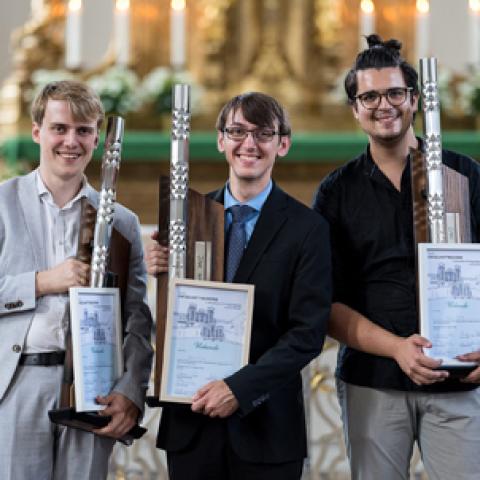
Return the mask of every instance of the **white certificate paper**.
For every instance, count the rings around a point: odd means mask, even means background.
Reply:
[[[119,290],[115,288],[70,288],[70,304],[75,390],[76,411],[97,411],[105,408],[94,401],[98,395],[104,396],[109,394],[115,382],[120,376],[123,370],[122,341]]]
[[[226,283],[174,279],[170,285],[160,400],[184,403],[191,403],[191,398],[198,389],[213,380],[222,379],[234,373],[248,362],[253,304],[254,286]]]
[[[431,357],[442,360],[442,367],[466,367],[474,365],[473,363],[461,362],[454,358],[458,355],[480,350],[480,244],[419,244],[419,258],[420,334],[432,342],[432,348],[425,350],[425,354]]]

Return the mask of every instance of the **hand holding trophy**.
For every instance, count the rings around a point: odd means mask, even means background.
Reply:
[[[61,409],[49,411],[50,418],[53,422],[93,432],[97,429],[104,427],[110,422],[111,417],[97,414],[106,407],[96,400],[100,397],[105,397],[109,395],[115,383],[123,373],[123,359],[122,346],[123,330],[121,305],[127,279],[130,248],[128,241],[113,227],[116,196],[116,184],[121,158],[121,151],[124,127],[124,120],[120,117],[110,117],[108,121],[102,165],[102,182],[97,212],[87,199],[83,199],[77,259],[90,265],[90,278],[89,287],[74,287],[69,289],[70,299],[70,331],[68,336],[63,384],[61,398]],[[135,426],[120,440],[128,442],[143,435],[145,429]]]

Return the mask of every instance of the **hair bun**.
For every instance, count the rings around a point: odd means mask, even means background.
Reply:
[[[402,46],[401,42],[395,39],[391,39],[386,41],[382,41],[381,37],[376,34],[371,34],[366,37],[367,42],[369,48],[384,48],[394,50],[399,54]]]

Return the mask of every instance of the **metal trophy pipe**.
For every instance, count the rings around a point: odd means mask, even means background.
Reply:
[[[420,58],[420,72],[421,94],[423,109],[423,127],[425,150],[425,162],[427,182],[427,209],[429,238],[431,243],[446,243],[446,222],[442,159],[442,148],[440,122],[440,106],[437,79],[437,61],[435,57]]]
[[[116,196],[116,185],[121,159],[121,152],[124,129],[124,119],[117,116],[111,116],[108,121],[102,160],[101,186],[99,204],[95,226],[90,279],[90,287],[95,288],[101,288],[105,286],[105,283],[111,238]]]
[[[183,84],[175,84],[172,93],[172,120],[170,174],[170,211],[169,234],[169,278],[185,278],[186,272],[187,228],[187,200],[189,169],[189,145],[190,123],[190,86]]]

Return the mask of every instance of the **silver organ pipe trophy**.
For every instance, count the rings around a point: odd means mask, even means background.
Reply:
[[[186,274],[187,242],[187,198],[189,174],[189,146],[190,124],[190,86],[182,84],[176,84],[173,89],[172,116],[171,149],[170,178],[170,211],[169,234],[169,278],[185,278]]]
[[[424,123],[424,136],[425,164],[427,179],[427,202],[429,238],[432,243],[442,243],[446,242],[445,227],[445,210],[442,161],[442,147],[440,125],[440,106],[437,83],[437,63],[435,58],[421,58],[420,63],[420,71],[421,93]]]
[[[411,150],[412,193],[415,242],[418,247],[417,263],[418,277],[418,305],[420,320],[420,333],[432,342],[432,349],[424,349],[426,355],[443,360],[440,368],[450,370],[450,376],[465,376],[475,365],[457,361],[456,355],[480,349],[480,344],[467,347],[463,339],[470,336],[471,320],[478,315],[474,310],[467,278],[472,274],[479,275],[480,251],[471,243],[469,179],[446,165],[442,158],[442,146],[440,122],[440,103],[437,76],[437,62],[435,58],[421,58],[420,63],[421,96],[423,112],[423,130],[424,134],[423,151]],[[455,308],[460,298],[463,309]],[[462,277],[462,270],[468,276]]]
[[[102,180],[94,234],[94,241],[91,266],[90,285],[93,288],[99,288],[106,287],[107,273],[107,264],[109,255],[116,198],[116,186],[121,160],[121,152],[124,130],[124,119],[117,116],[113,116],[108,119],[107,129],[105,141],[104,153],[102,159]]]
[[[122,347],[123,329],[122,325],[120,291],[117,287],[119,273],[122,277],[120,284],[125,285],[128,268],[130,249],[128,241],[113,228],[116,197],[116,185],[120,166],[124,127],[124,121],[122,117],[113,116],[108,119],[102,162],[101,185],[97,212],[86,200],[82,205],[82,210],[77,258],[86,263],[90,263],[90,286],[85,288],[80,287],[70,288],[70,330],[67,341],[64,379],[62,387],[61,409],[49,411],[50,419],[56,423],[89,431],[105,426],[110,421],[109,417],[103,417],[96,413],[104,407],[94,401],[98,395],[104,396],[109,394],[115,382],[123,373],[123,358]],[[127,444],[142,435],[146,430],[135,425],[121,440]],[[72,390],[72,380],[74,385],[74,396],[67,390]],[[111,247],[113,244],[115,251],[112,259]],[[111,266],[118,271],[108,271]]]
[[[157,309],[156,316],[157,322],[154,396],[146,399],[150,406],[159,406],[160,386],[163,367],[163,356],[165,341],[165,330],[167,318],[167,303],[169,284],[174,278],[223,281],[224,217],[223,205],[189,188],[189,148],[190,126],[190,86],[183,84],[174,84],[172,94],[172,117],[170,177],[161,176],[159,184],[159,243],[169,248],[169,264],[168,273],[158,275],[157,283]]]

